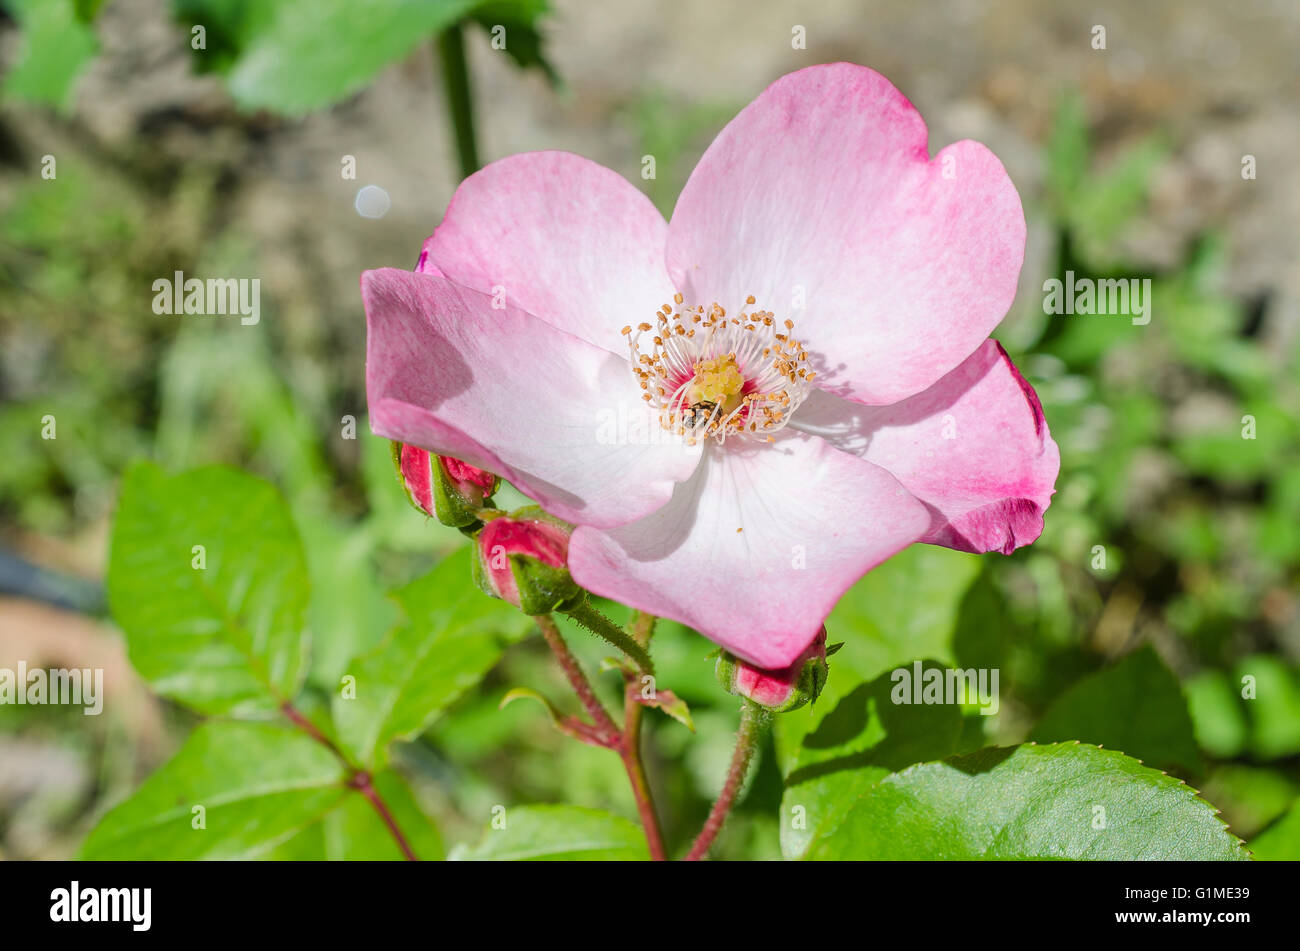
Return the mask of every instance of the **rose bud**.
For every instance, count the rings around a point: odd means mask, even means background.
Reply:
[[[485,593],[509,602],[530,615],[545,614],[577,601],[583,596],[583,591],[572,579],[567,568],[568,545],[571,526],[545,513],[538,507],[529,507],[510,514],[489,518],[475,538],[475,557],[472,563],[474,580]]]
[[[720,683],[731,693],[748,699],[773,712],[785,712],[796,709],[817,699],[826,682],[828,674],[826,632],[824,626],[809,647],[789,667],[768,670],[756,667],[724,651],[719,652],[715,670]]]
[[[443,524],[454,527],[466,527],[478,522],[478,510],[484,507],[499,485],[499,478],[492,473],[479,469],[453,457],[437,455],[415,446],[393,442],[393,453],[399,479],[413,505],[426,514],[437,517]]]

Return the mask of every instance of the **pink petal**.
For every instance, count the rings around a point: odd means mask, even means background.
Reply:
[[[575,580],[596,593],[689,625],[741,658],[764,668],[783,668],[795,660],[817,634],[837,599],[863,574],[924,534],[929,522],[927,510],[882,469],[834,449],[820,439],[786,431],[772,445],[733,445],[707,451],[693,479],[678,488],[669,504],[637,522],[607,531],[579,527],[570,541],[570,569]]]
[[[435,268],[451,280],[505,300],[563,330],[620,355],[628,351],[620,328],[652,320],[657,308],[670,301],[674,292],[663,263],[667,226],[649,199],[619,174],[567,151],[523,153],[492,163],[465,180],[457,190],[440,225],[425,243],[420,268]]]
[[[701,451],[669,438],[631,439],[609,422],[645,412],[626,360],[561,331],[514,307],[493,308],[491,298],[442,278],[393,268],[364,272],[361,283],[368,323],[367,389],[372,429],[379,435],[452,456],[505,477],[560,518],[609,528],[640,517],[668,501],[675,484],[690,477]]]
[[[844,63],[806,68],[776,81],[725,128],[704,155],[682,193],[670,222],[667,255],[670,275],[692,304],[719,303],[731,313],[752,293],[759,306],[795,323],[793,334],[818,358],[819,385],[844,397],[875,404],[893,403],[930,385],[972,353],[1002,319],[1013,299],[1025,245],[1025,223],[1019,197],[999,160],[980,144],[962,140],[929,159],[925,123],[910,102],[882,76],[867,68]]]
[[[933,520],[925,541],[970,552],[1000,551],[1007,554],[1039,537],[1060,466],[1059,449],[1051,437],[1037,396],[996,341],[989,340],[960,366],[924,392],[890,406],[868,407],[821,393],[813,394],[797,413],[790,426],[820,436],[844,451],[855,453],[891,472],[908,490],[932,508]]]

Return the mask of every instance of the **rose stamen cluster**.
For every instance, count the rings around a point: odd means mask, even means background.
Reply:
[[[710,437],[724,444],[728,436],[759,437],[771,441],[808,394],[817,372],[808,369],[808,354],[803,344],[792,336],[793,320],[777,323],[774,312],[763,310],[744,311],[732,318],[721,305],[685,307],[682,293],[657,311],[655,325],[646,322],[622,328],[631,352],[632,369],[646,401],[658,410],[661,427],[685,438],[689,446]],[[744,303],[751,308],[757,300],[750,294]],[[651,334],[651,344],[643,349],[642,338]]]

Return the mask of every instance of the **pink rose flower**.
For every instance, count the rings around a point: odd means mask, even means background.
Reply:
[[[726,126],[696,166],[667,224],[644,195],[616,173],[567,152],[529,153],[494,162],[462,183],[413,271],[366,271],[361,282],[368,320],[367,389],[374,432],[497,473],[575,527],[567,556],[574,580],[596,593],[687,624],[759,668],[786,668],[811,644],[836,601],[861,575],[913,542],[1007,553],[1039,537],[1060,460],[1033,390],[990,335],[1013,301],[1027,234],[1019,196],[1000,162],[981,144],[962,140],[929,157],[926,126],[912,104],[882,76],[862,66],[838,64],[802,69],[775,82]]]

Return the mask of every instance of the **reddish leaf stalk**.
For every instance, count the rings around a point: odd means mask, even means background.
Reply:
[[[388,807],[373,784],[370,774],[354,765],[342,751],[316,725],[293,706],[291,702],[285,700],[280,707],[282,713],[299,729],[314,740],[324,746],[342,762],[348,774],[343,784],[361,793],[371,804],[387,828],[406,859],[413,862],[418,860]]]
[[[320,730],[314,723],[296,709],[288,700],[281,704],[281,711],[293,724],[313,739],[327,748],[351,770],[356,769],[342,751],[327,737]]]
[[[397,824],[394,817],[372,782],[370,774],[364,770],[354,774],[348,781],[348,785],[360,792],[370,803],[386,826],[403,854],[404,858],[409,861],[420,861],[414,852]]]

